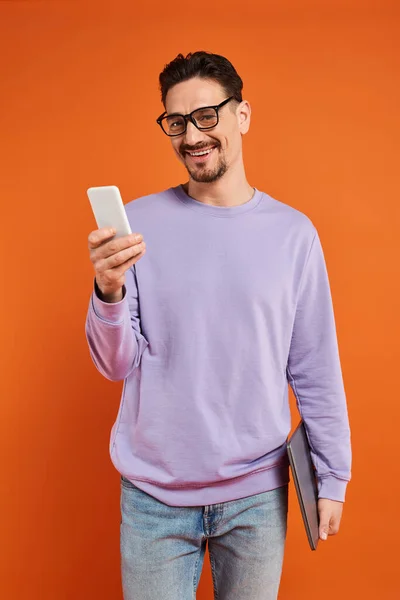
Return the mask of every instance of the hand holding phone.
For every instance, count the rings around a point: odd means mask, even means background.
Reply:
[[[97,285],[101,294],[101,299],[107,302],[117,302],[121,300],[123,295],[122,290],[125,280],[125,273],[145,254],[145,245],[142,234],[132,233],[118,189],[114,186],[106,186],[108,191],[103,188],[89,188],[88,194],[99,228],[90,233],[88,240],[91,261],[95,269]]]

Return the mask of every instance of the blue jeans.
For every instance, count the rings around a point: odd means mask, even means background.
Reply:
[[[276,600],[281,576],[287,525],[288,495],[288,486],[234,501],[200,507],[173,507],[165,504],[147,494],[122,477],[121,482],[121,545],[122,579],[124,600],[192,600],[196,598],[196,592],[200,577],[207,543],[210,557],[215,600]]]

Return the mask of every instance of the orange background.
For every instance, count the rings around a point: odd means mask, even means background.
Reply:
[[[90,185],[118,184],[125,201],[182,182],[186,177],[154,120],[162,111],[158,93],[158,73],[179,52],[204,49],[227,55],[245,81],[244,93],[254,109],[251,130],[245,140],[247,175],[252,184],[309,215],[320,232],[330,276],[352,431],[354,461],[341,532],[314,553],[310,553],[292,487],[288,538],[280,599],[398,599],[399,496],[397,435],[400,412],[398,395],[399,211],[399,44],[400,16],[397,1],[266,1],[255,4],[232,0],[224,2],[146,5],[144,9],[131,2],[0,2],[1,256],[2,260],[1,489],[0,597],[9,600],[108,600],[121,598],[119,564],[119,479],[108,457],[108,438],[118,407],[121,385],[103,380],[90,361],[83,328],[94,273],[87,254],[87,236],[95,224],[85,192]],[[212,585],[207,556],[198,594],[200,600],[212,599]]]

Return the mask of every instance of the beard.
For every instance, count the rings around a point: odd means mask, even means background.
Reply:
[[[226,173],[227,169],[227,165],[225,160],[221,159],[218,164],[214,169],[202,168],[192,169],[186,165],[185,165],[189,175],[191,179],[199,183],[212,183],[220,179]]]
[[[201,183],[212,183],[218,180],[223,177],[226,172],[228,168],[227,162],[223,156],[219,156],[218,161],[214,168],[203,167],[199,165],[193,168],[189,166],[185,160],[184,164],[191,179],[196,182]],[[191,151],[200,150],[207,145],[201,147],[195,148],[190,148]],[[216,151],[219,152],[219,147],[217,147]]]

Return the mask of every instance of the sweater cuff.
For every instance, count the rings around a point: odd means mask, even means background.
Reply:
[[[336,501],[343,502],[345,501],[345,497],[348,481],[337,478],[333,476],[327,476],[318,480],[318,499],[324,498]]]
[[[125,305],[126,291],[125,286],[123,286],[123,297],[121,301],[114,303],[108,303],[101,300],[98,295],[98,289],[95,281],[92,297],[92,307],[97,317],[106,322],[117,325],[122,323],[124,319],[126,309]]]

